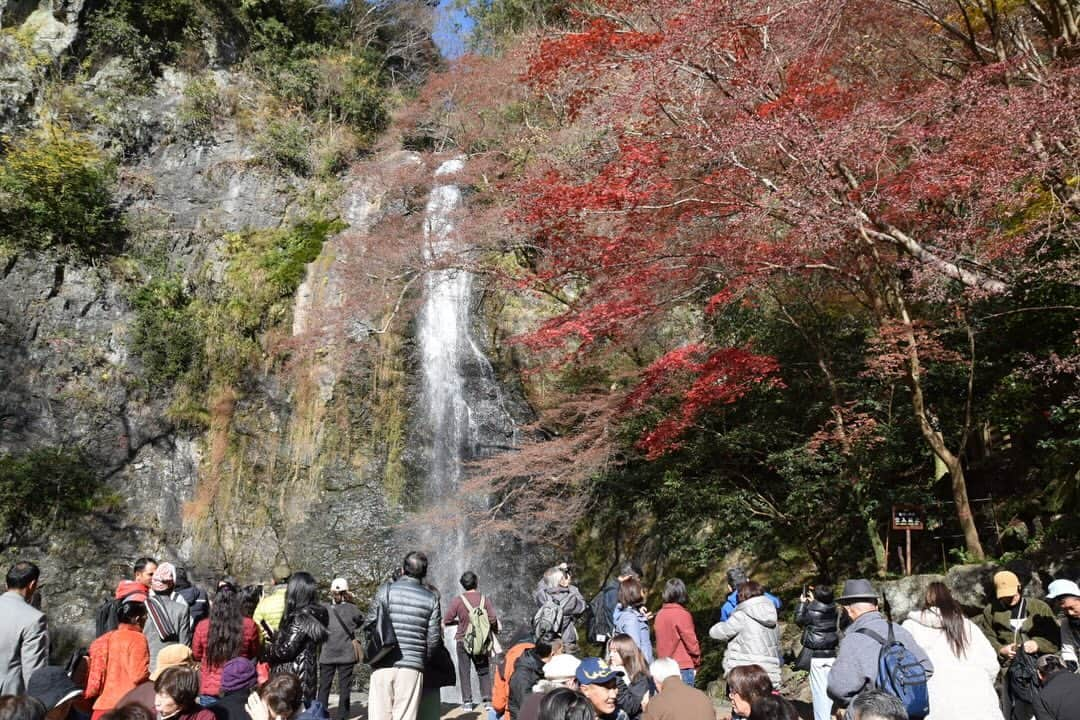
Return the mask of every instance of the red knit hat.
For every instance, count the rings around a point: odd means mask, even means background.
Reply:
[[[122,580],[117,587],[115,594],[115,599],[131,602],[146,602],[147,598],[146,591],[146,586],[141,583],[131,580]]]

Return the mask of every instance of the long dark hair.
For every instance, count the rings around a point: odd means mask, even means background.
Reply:
[[[251,618],[261,599],[263,589],[261,585],[249,585],[242,588],[239,592],[240,605],[242,614],[246,617]]]
[[[283,620],[292,616],[301,609],[313,605],[317,605],[319,601],[317,585],[312,575],[308,572],[300,571],[292,574],[289,579],[286,592],[286,605]]]
[[[207,648],[207,662],[214,666],[221,665],[237,656],[241,648],[243,637],[243,617],[239,595],[232,584],[224,584],[218,588],[211,606],[209,621]]]
[[[926,608],[937,608],[941,617],[943,629],[951,649],[957,658],[962,658],[966,656],[966,650],[969,640],[966,630],[962,609],[944,583],[936,581],[929,584],[926,592],[925,601]]]

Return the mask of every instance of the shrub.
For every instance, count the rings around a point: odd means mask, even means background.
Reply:
[[[132,294],[131,302],[136,314],[132,329],[130,344],[131,351],[141,359],[146,372],[147,379],[153,387],[162,388],[175,384],[199,359],[203,351],[203,329],[193,299],[186,291],[179,276],[151,280]]]
[[[307,218],[286,229],[253,230],[226,235],[226,272],[223,282],[196,296],[186,291],[180,277],[174,276],[151,280],[132,293],[131,302],[137,313],[129,347],[142,361],[147,379],[155,388],[176,390],[169,417],[186,428],[201,428],[208,420],[208,394],[212,389],[238,385],[262,359],[262,333],[288,317],[292,297],[305,277],[306,265],[317,258],[327,238],[345,227],[339,219]]]
[[[311,130],[300,118],[288,117],[283,119],[275,119],[270,121],[256,140],[256,145],[260,153],[260,158],[263,163],[274,168],[290,171],[302,176],[308,175],[311,171],[311,148],[313,137]]]
[[[74,249],[89,256],[118,250],[122,240],[122,227],[112,199],[115,176],[115,166],[90,139],[66,126],[48,125],[38,131],[21,136],[14,141],[0,163],[0,240],[22,247],[34,249],[57,247]]]
[[[41,448],[20,455],[0,454],[0,542],[7,545],[21,541],[52,527],[73,525],[82,516],[93,509],[100,483],[90,469],[90,465],[81,451],[58,448]]]
[[[172,62],[177,58],[185,44],[198,34],[197,29],[203,7],[197,0],[114,0],[93,8],[88,14],[83,54],[91,64],[99,64],[112,57],[122,57],[132,62],[141,75],[147,76],[157,73],[161,66]]]
[[[177,113],[178,130],[182,137],[193,142],[206,142],[212,139],[214,129],[223,116],[227,114],[225,102],[215,79],[212,75],[208,74],[193,79],[184,87],[183,98]]]

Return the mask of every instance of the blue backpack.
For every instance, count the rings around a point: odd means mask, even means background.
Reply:
[[[856,631],[872,638],[882,645],[878,660],[878,673],[875,685],[878,689],[898,697],[904,706],[911,720],[921,720],[930,714],[927,671],[911,651],[895,639],[893,624],[889,622],[887,640],[869,629],[861,628]]]

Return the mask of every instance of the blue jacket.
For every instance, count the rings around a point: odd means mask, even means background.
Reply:
[[[628,634],[635,642],[644,656],[647,663],[652,663],[654,659],[648,624],[643,614],[636,609],[630,608],[624,608],[617,604],[614,615],[615,632]]]
[[[718,622],[726,622],[734,611],[737,605],[737,591],[732,591],[720,609]],[[775,607],[780,610],[782,606],[781,601],[775,596],[765,591],[764,596],[771,600]]]

